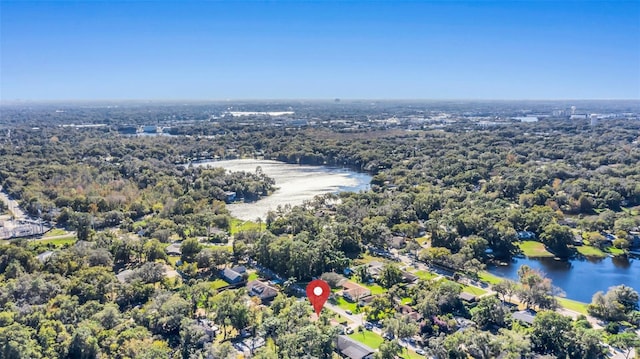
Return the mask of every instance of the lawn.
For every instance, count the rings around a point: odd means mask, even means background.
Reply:
[[[357,307],[356,303],[353,303],[346,300],[341,296],[336,296],[336,305],[342,309],[345,310],[349,310],[354,313],[356,312],[356,307]]]
[[[414,301],[412,299],[408,297],[405,297],[401,299],[401,304],[405,305],[406,304],[410,304]]]
[[[624,255],[625,253],[625,251],[621,249],[610,246],[611,247],[607,247],[606,251],[611,254],[615,256]]]
[[[416,238],[417,243],[423,246],[427,245],[430,241],[430,237],[426,236],[422,236],[424,237]]]
[[[596,247],[591,246],[587,245],[581,245],[583,246],[579,246],[575,247],[577,251],[581,254],[586,257],[599,258],[603,258],[607,256],[603,251]]]
[[[546,250],[543,244],[539,242],[535,241],[521,241],[518,245],[521,250],[525,256],[535,258],[550,257],[554,257],[554,254]]]
[[[211,288],[218,289],[229,285],[228,284],[228,283],[221,279],[217,279],[211,282],[213,287]]]
[[[54,228],[52,229],[46,233],[44,235],[45,238],[49,237],[58,236],[64,235],[68,233],[66,230],[59,228]]]
[[[419,278],[425,280],[430,280],[436,277],[437,277],[437,275],[433,273],[427,271],[421,270],[419,270],[413,273],[413,274],[417,276]]]
[[[484,271],[483,271],[479,273],[479,279],[484,282],[494,285],[499,283],[503,281],[504,279],[500,277],[494,275],[488,272]]]
[[[475,295],[476,296],[480,296],[487,293],[487,291],[481,288],[473,286],[465,285],[463,287],[463,292],[464,292]]]
[[[565,298],[556,297],[561,307],[586,315],[587,315],[587,303],[585,303]]]
[[[69,236],[67,237],[58,238],[52,239],[47,239],[39,240],[31,242],[35,245],[52,245],[56,247],[62,246],[75,243],[78,239],[74,236]]]
[[[379,257],[375,257],[365,253],[364,253],[360,255],[360,257],[354,260],[354,265],[351,267],[356,267],[360,265],[368,263],[373,261],[377,261],[384,262],[384,260],[383,259]]]
[[[384,340],[381,336],[371,331],[365,330],[359,333],[357,331],[348,336],[353,339],[358,341],[372,348],[373,349],[377,349]]]
[[[252,281],[258,279],[259,277],[258,273],[256,272],[250,272],[250,273],[248,277],[248,281]]]
[[[240,232],[247,231],[259,231],[265,227],[265,225],[257,223],[250,221],[244,221],[236,218],[232,218],[230,225],[230,232],[232,236]]]
[[[386,289],[385,289],[379,285],[375,284],[371,285],[366,284],[362,284],[362,285],[370,290],[372,295],[382,294],[386,292]]]
[[[182,258],[179,256],[168,256],[168,261],[171,265],[175,266],[176,262]]]

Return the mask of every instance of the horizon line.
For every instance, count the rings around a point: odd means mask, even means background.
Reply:
[[[398,101],[407,102],[411,101],[434,102],[456,101],[475,102],[535,102],[550,101],[554,102],[567,101],[636,101],[640,102],[640,98],[522,98],[518,99],[490,98],[346,98],[336,97],[334,98],[235,98],[221,99],[187,98],[164,99],[156,98],[131,98],[109,99],[28,99],[0,100],[0,105],[23,104],[53,104],[86,103],[164,103],[187,102],[191,103],[202,102],[230,103],[237,102],[256,102],[279,101],[296,101],[327,102],[338,103],[344,101],[350,102],[365,101],[388,102]]]

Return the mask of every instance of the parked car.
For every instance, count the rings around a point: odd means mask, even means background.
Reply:
[[[364,328],[368,330],[372,330],[373,329],[373,325],[372,324],[367,322],[367,323],[364,324]]]
[[[346,327],[345,329],[345,333],[348,334],[353,334],[354,332],[353,328],[349,327]]]
[[[349,315],[352,315],[353,314],[351,310],[345,310],[345,313]]]
[[[422,356],[426,355],[426,353],[423,349],[417,349],[416,352],[416,354],[420,355],[424,355]]]

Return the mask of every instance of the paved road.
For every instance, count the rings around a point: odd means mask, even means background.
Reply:
[[[0,187],[0,200],[4,202],[9,208],[9,209],[13,214],[15,219],[18,220],[22,220],[27,218],[26,214],[21,210],[17,201],[10,199],[9,198],[7,194],[3,189],[1,185]]]

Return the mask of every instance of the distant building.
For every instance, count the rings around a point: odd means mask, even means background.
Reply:
[[[344,358],[355,359],[372,359],[374,356],[374,350],[371,348],[354,340],[349,337],[344,335],[339,335],[336,340],[336,349],[339,354]]]
[[[175,242],[165,248],[166,253],[170,256],[181,256],[181,242]]]
[[[116,276],[119,282],[123,283],[127,282],[130,277],[134,274],[134,271],[130,269],[126,269],[118,273]]]
[[[237,193],[233,191],[226,191],[225,193],[224,191],[225,197],[225,201],[228,203],[234,202],[235,201],[237,197]]]
[[[45,252],[38,254],[36,257],[38,260],[39,261],[43,263],[49,258],[53,255],[54,252],[52,251],[45,251]]]
[[[531,240],[536,238],[535,233],[528,231],[520,231],[516,233],[519,240]]]

